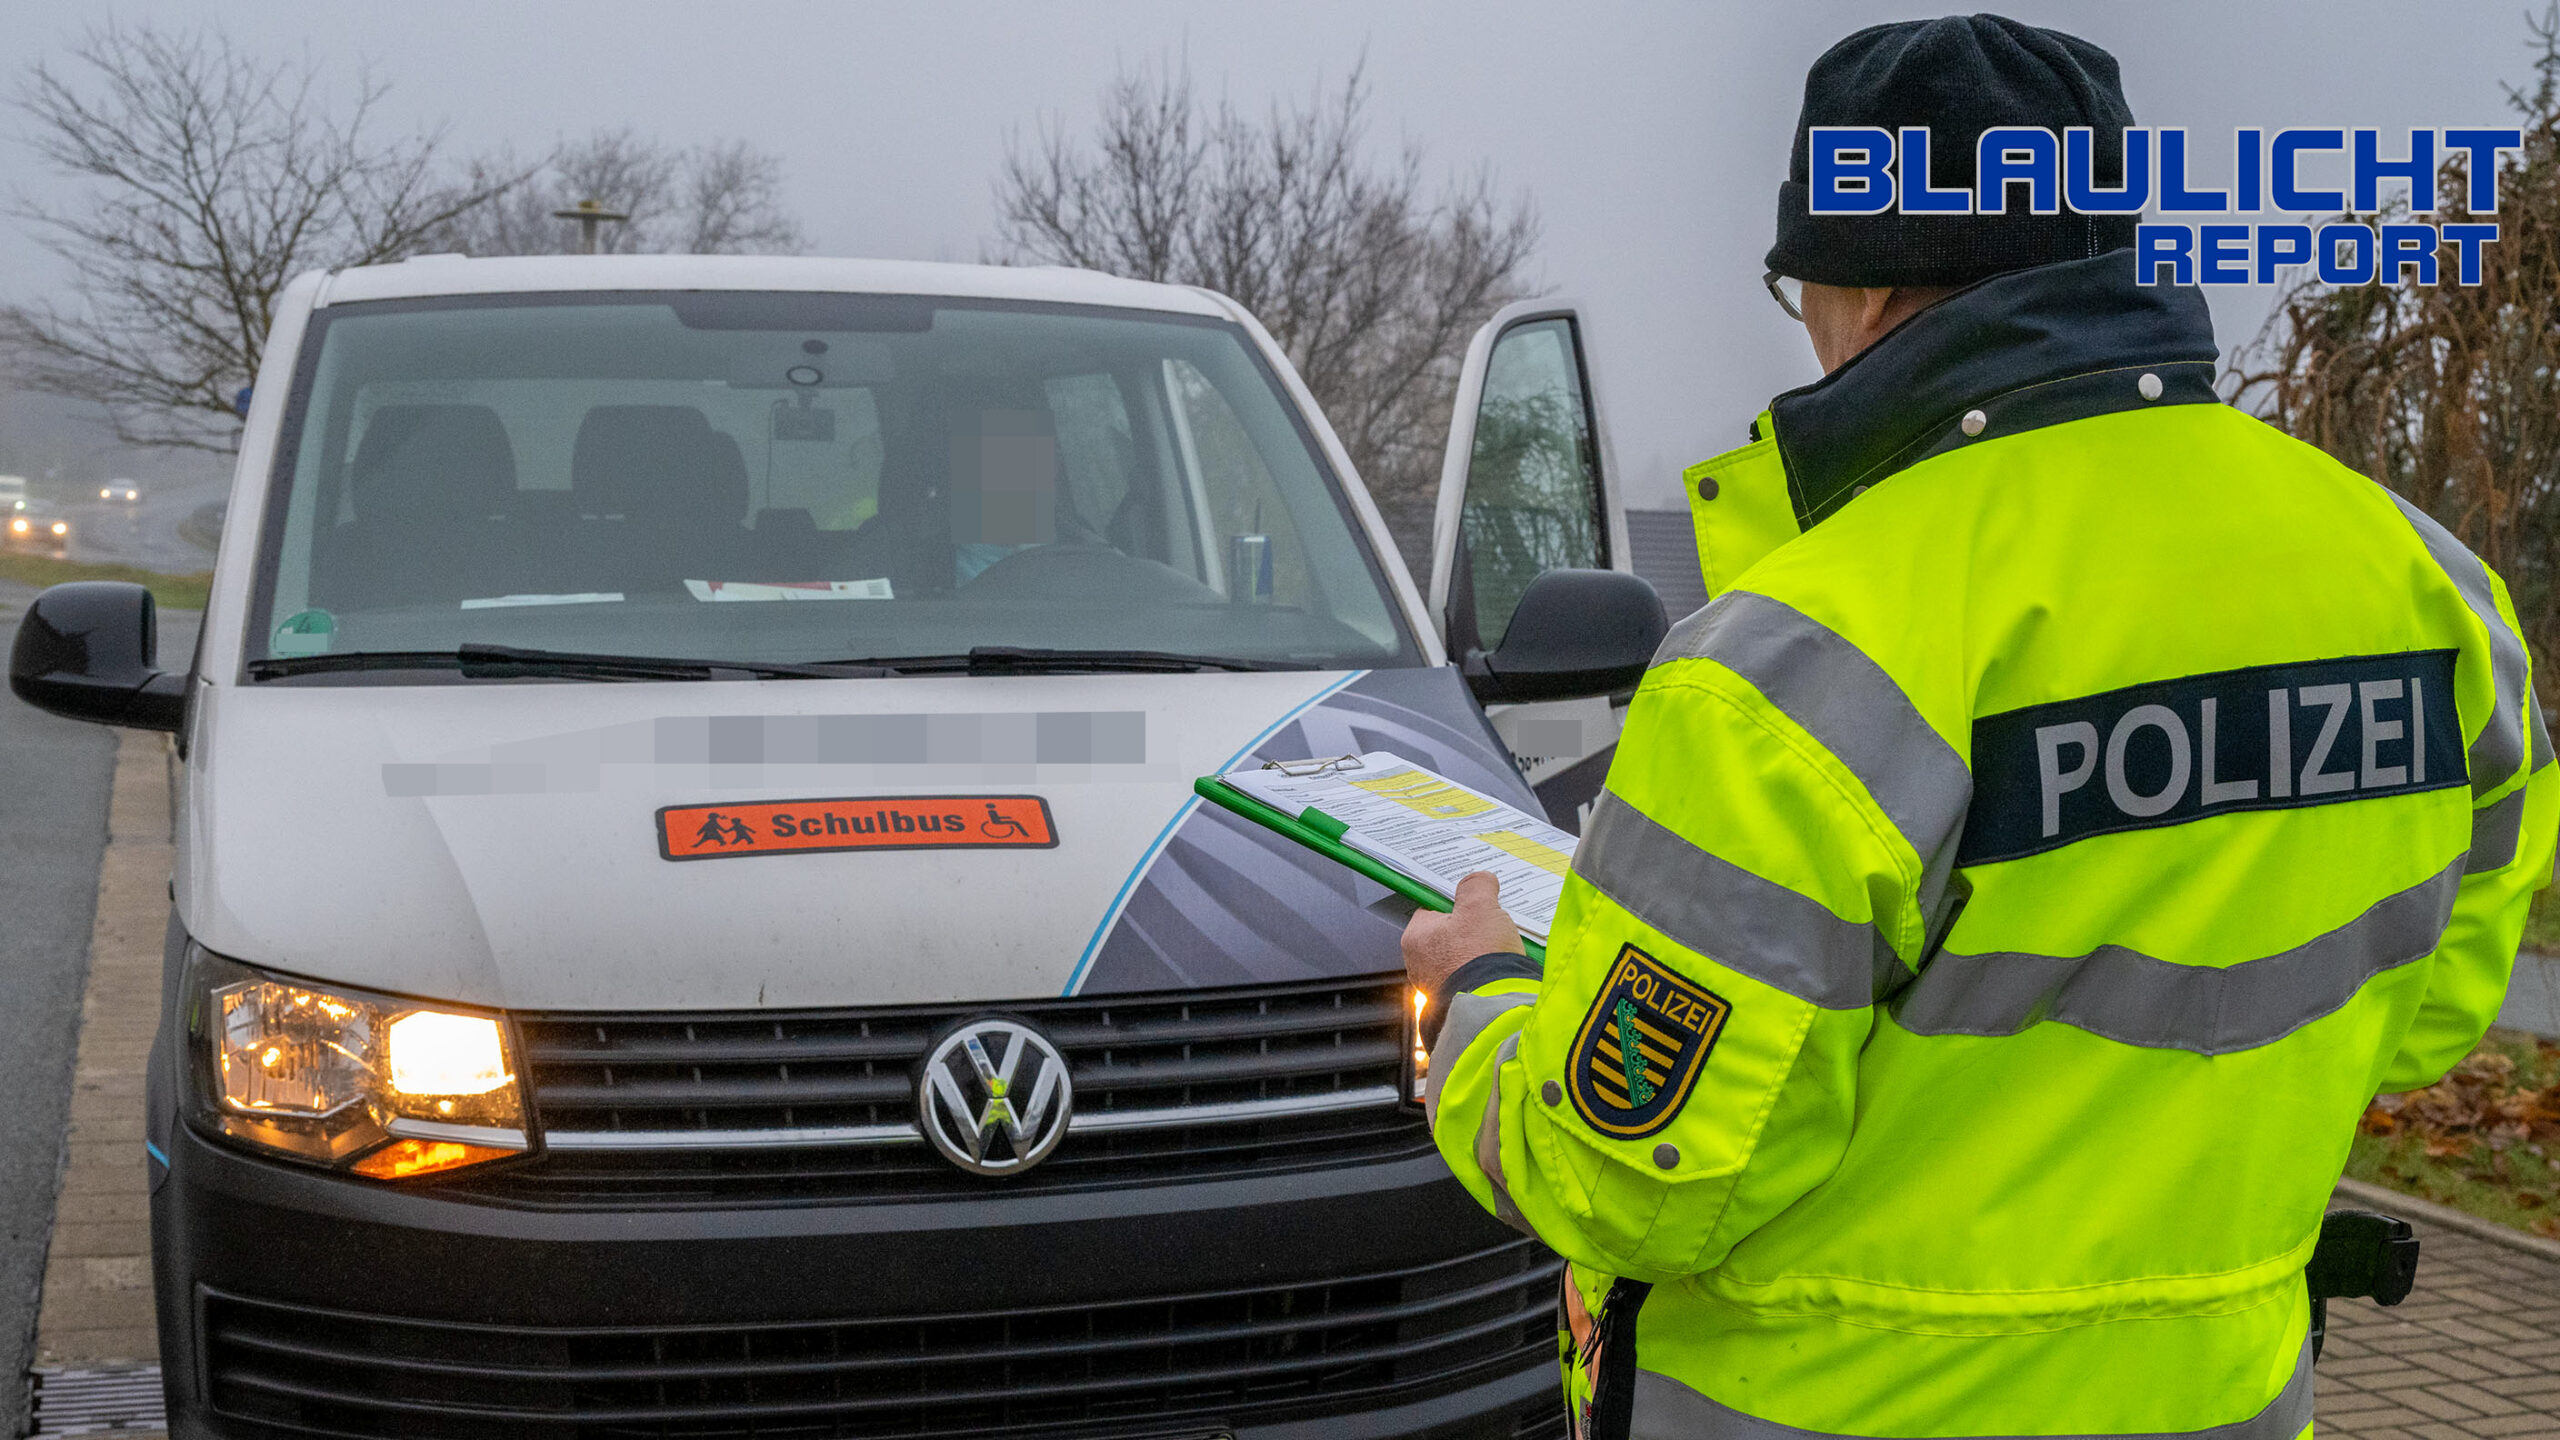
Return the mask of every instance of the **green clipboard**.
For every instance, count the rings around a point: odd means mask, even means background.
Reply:
[[[1196,778],[1193,790],[1204,799],[1275,832],[1382,885],[1422,907],[1447,914],[1454,907],[1449,896],[1342,842],[1347,826],[1323,812],[1310,809],[1303,817],[1290,815],[1226,783],[1221,775]],[[1521,939],[1529,958],[1544,963],[1545,944],[1524,934]]]

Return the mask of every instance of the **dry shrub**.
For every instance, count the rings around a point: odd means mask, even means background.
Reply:
[[[2530,25],[2537,51],[2535,85],[2507,93],[2520,118],[2524,147],[2501,158],[2497,214],[2476,216],[2468,207],[2468,158],[2459,152],[2441,168],[2438,212],[2412,217],[2405,199],[2394,200],[2379,218],[2384,223],[2421,219],[2441,225],[2495,221],[2501,235],[2484,249],[2481,285],[2455,285],[2456,251],[2447,243],[2439,256],[2441,284],[2331,286],[2302,271],[2231,382],[2236,400],[2257,405],[2269,420],[2412,500],[2454,532],[2508,581],[2528,642],[2543,654],[2560,638],[2560,3]]]

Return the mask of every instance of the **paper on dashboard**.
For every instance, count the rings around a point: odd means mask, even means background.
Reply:
[[[1575,837],[1538,818],[1388,752],[1369,752],[1340,767],[1309,775],[1259,768],[1230,772],[1222,777],[1227,784],[1301,821],[1311,809],[1343,825],[1341,842],[1448,896],[1460,878],[1477,870],[1491,871],[1501,882],[1501,902],[1528,937],[1545,942],[1577,843]]]

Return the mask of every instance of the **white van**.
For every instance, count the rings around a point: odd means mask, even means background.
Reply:
[[[199,650],[183,669],[159,669],[147,593],[102,582],[58,586],[32,605],[11,656],[16,693],[61,714],[176,732],[184,761],[166,993],[146,1127],[163,1360],[174,1436],[1557,1435],[1553,1256],[1487,1218],[1446,1174],[1419,1116],[1398,901],[1191,796],[1193,777],[1261,761],[1391,749],[1522,805],[1536,803],[1481,704],[1569,707],[1631,686],[1664,628],[1654,591],[1612,564],[1611,510],[1573,313],[1536,305],[1500,316],[1469,360],[1439,617],[1428,613],[1324,418],[1254,318],[1218,296],[1070,271],[791,259],[428,259],[300,279],[285,294],[253,401]]]

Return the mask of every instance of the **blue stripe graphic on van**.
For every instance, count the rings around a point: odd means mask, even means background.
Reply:
[[[1123,912],[1131,893],[1181,824],[1201,802],[1195,794],[1187,796],[1125,878],[1088,941],[1061,994],[1075,996],[1103,942]],[[1227,772],[1311,708],[1370,673],[1365,669],[1351,672],[1298,704],[1220,764],[1216,773]]]

